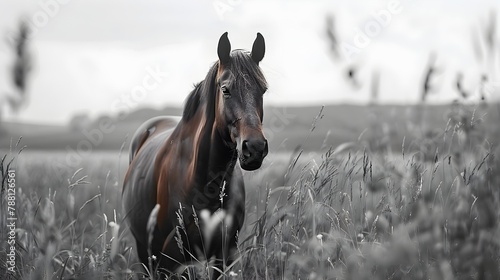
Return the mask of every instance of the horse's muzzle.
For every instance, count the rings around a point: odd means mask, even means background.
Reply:
[[[240,163],[241,167],[245,170],[252,171],[257,169],[261,167],[263,160],[268,154],[268,144],[267,139],[263,138],[261,139],[255,139],[243,140],[241,146],[240,159]]]

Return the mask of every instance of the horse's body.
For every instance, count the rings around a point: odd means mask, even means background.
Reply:
[[[215,257],[215,266],[222,271],[224,264],[229,265],[233,259],[237,232],[243,224],[245,207],[245,193],[241,169],[235,165],[239,158],[242,169],[254,170],[260,167],[263,159],[267,154],[267,143],[262,132],[262,96],[266,89],[266,84],[258,65],[264,54],[264,41],[259,33],[250,54],[239,50],[231,52],[226,32],[220,39],[218,48],[219,62],[212,67],[204,80],[198,84],[188,97],[182,118],[168,117],[158,117],[150,120],[141,126],[133,137],[130,152],[130,165],[124,182],[123,203],[131,230],[136,240],[139,258],[147,267],[152,254],[161,268],[173,273],[182,263],[187,265],[197,260]],[[148,233],[148,220],[157,203],[159,205],[154,230]],[[209,219],[216,215],[219,219]]]

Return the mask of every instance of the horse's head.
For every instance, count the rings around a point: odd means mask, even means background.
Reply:
[[[221,36],[218,46],[219,67],[217,77],[216,122],[217,129],[228,144],[238,150],[241,167],[246,170],[257,170],[268,153],[268,143],[262,132],[263,111],[263,95],[267,89],[267,83],[260,69],[259,64],[265,54],[265,43],[263,37],[259,32],[250,53],[240,50],[231,51],[231,46],[226,32]]]

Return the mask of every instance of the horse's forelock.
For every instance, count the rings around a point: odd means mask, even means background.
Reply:
[[[259,88],[263,89],[267,89],[267,82],[263,73],[260,68],[252,59],[248,51],[240,50],[234,50],[231,54],[231,70],[236,77],[243,78],[244,84],[255,82]],[[248,79],[253,77],[253,81]]]

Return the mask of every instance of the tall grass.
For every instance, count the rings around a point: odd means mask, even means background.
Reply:
[[[441,131],[423,132],[410,144],[401,139],[401,151],[378,149],[381,124],[373,124],[357,143],[333,148],[324,147],[320,153],[306,154],[299,149],[291,155],[270,155],[261,171],[245,173],[247,192],[247,218],[243,229],[238,235],[240,257],[232,264],[227,264],[224,274],[233,279],[500,279],[500,209],[500,168],[498,147],[490,143],[483,127],[481,108],[456,104],[449,117],[450,121]],[[18,254],[15,279],[62,279],[77,278],[134,279],[142,277],[161,279],[166,276],[154,268],[140,265],[135,254],[135,244],[126,227],[120,207],[122,172],[117,166],[126,161],[118,155],[94,155],[77,168],[53,169],[64,157],[47,153],[32,154],[22,152],[16,159],[18,182],[17,211],[20,219],[16,229]],[[212,268],[211,262],[200,261],[187,268],[186,279],[209,278],[207,271]],[[216,217],[193,217],[207,223],[223,224],[224,212]],[[321,121],[322,111],[315,120],[311,129],[314,134],[315,122]],[[5,228],[5,215],[2,215],[2,233]],[[0,252],[6,252],[6,247],[2,241]],[[180,231],[178,241],[184,247],[183,240]],[[5,268],[3,256],[0,265]],[[200,225],[200,232],[207,229]]]
[[[56,170],[54,158],[58,158],[62,162],[63,156],[55,156],[50,153],[24,155],[20,153],[15,160],[16,164],[17,182],[16,212],[18,217],[16,232],[16,270],[14,275],[1,272],[2,275],[9,275],[16,279],[67,279],[72,277],[83,278],[110,278],[124,279],[131,278],[135,257],[130,246],[131,242],[121,220],[119,188],[116,179],[111,177],[105,166],[112,166],[110,162],[94,160],[88,161],[84,164],[85,168],[71,169],[73,168],[61,169],[59,164]],[[0,249],[3,255],[7,248],[2,234],[2,245]],[[5,269],[5,257],[0,260],[1,268]],[[93,178],[100,183],[94,184],[87,180]],[[90,176],[84,174],[84,170],[88,171],[93,168]],[[2,215],[2,232],[6,216]]]
[[[242,245],[245,253],[242,262],[244,279],[500,279],[500,235],[498,206],[500,201],[498,150],[488,142],[478,115],[479,109],[457,103],[446,128],[430,137],[427,132],[409,148],[403,145],[401,153],[382,153],[370,151],[369,144],[362,148],[340,153],[328,148],[319,161],[309,160],[299,166],[294,159],[281,186],[266,186],[266,176],[260,181],[268,190],[258,197],[263,209],[245,231],[248,235]]]

